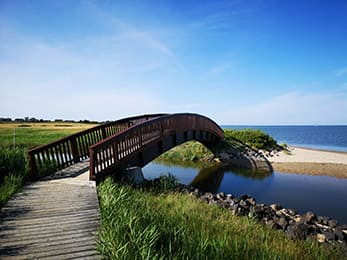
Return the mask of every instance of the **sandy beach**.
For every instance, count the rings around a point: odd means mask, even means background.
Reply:
[[[268,157],[268,159],[271,163],[275,171],[285,172],[292,173],[298,173],[316,175],[321,175],[334,176],[340,178],[347,178],[347,153],[341,152],[335,152],[303,148],[295,147],[288,147],[289,152],[280,152],[271,157]]]

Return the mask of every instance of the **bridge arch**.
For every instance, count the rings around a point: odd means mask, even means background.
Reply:
[[[186,114],[175,114],[167,115],[156,118],[140,123],[101,141],[91,146],[89,150],[90,158],[90,180],[97,180],[107,175],[127,168],[131,166],[137,166],[142,167],[163,153],[178,145],[188,141],[195,140],[200,142],[208,148],[220,141],[224,138],[224,132],[213,120],[201,115],[184,113]]]

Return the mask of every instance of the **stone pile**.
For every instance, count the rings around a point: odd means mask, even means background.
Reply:
[[[302,215],[298,214],[295,210],[284,208],[276,204],[269,205],[263,204],[257,204],[255,199],[248,195],[244,195],[238,198],[237,198],[230,194],[226,194],[223,192],[216,194],[205,192],[193,187],[181,184],[177,186],[176,191],[178,192],[190,194],[203,201],[210,204],[214,204],[226,209],[230,210],[233,214],[241,216],[247,216],[256,220],[274,229],[279,229],[284,231],[290,238],[303,240],[308,239],[314,239],[321,243],[340,244],[347,246],[347,225],[339,225],[337,221],[328,217],[318,216],[311,212],[307,212]]]

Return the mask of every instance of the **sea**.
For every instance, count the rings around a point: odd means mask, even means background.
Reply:
[[[263,131],[271,136],[280,144],[284,144],[300,147],[323,150],[343,152],[347,152],[347,125],[304,125],[268,126],[240,125],[225,125],[220,127],[224,129],[241,129],[246,128],[255,129],[259,129]]]

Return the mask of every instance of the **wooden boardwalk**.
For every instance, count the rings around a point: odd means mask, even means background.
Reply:
[[[14,196],[0,211],[0,259],[100,259],[101,257],[96,250],[96,233],[99,226],[99,208],[95,184],[95,182],[89,181],[88,161],[74,165],[60,172],[53,177],[26,185],[21,193]]]

